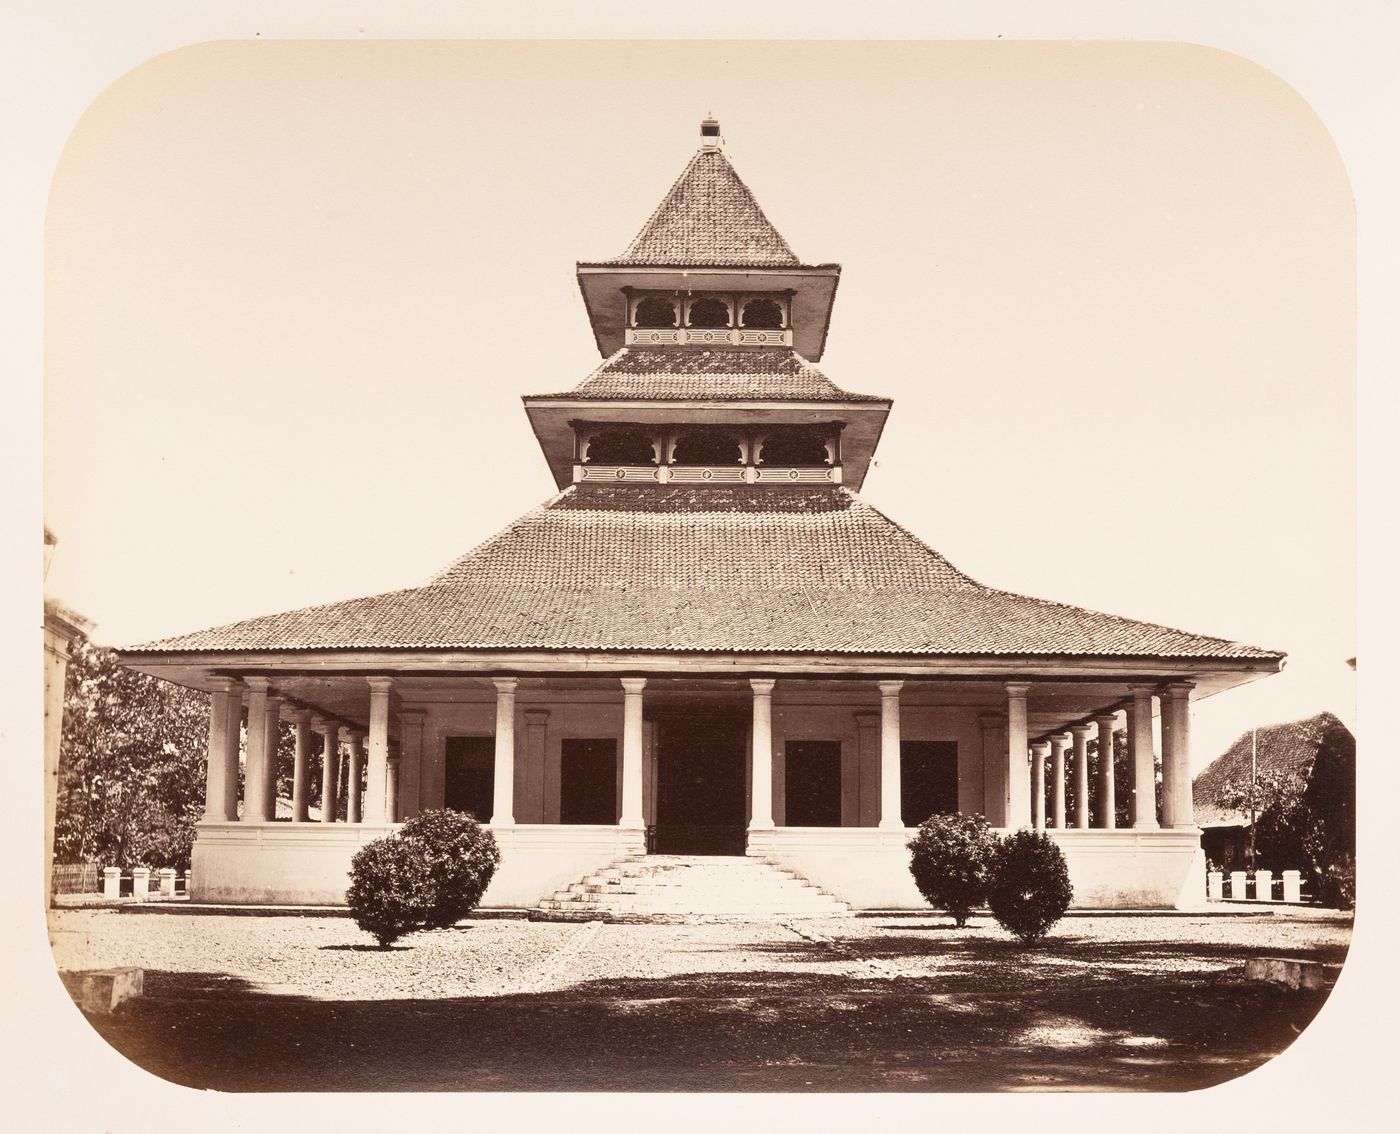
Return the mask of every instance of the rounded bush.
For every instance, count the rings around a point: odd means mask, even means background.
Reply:
[[[1003,928],[1030,944],[1042,937],[1063,915],[1072,900],[1073,892],[1063,854],[1053,840],[1041,831],[1019,830],[1001,840],[991,857],[987,898],[992,914]]]
[[[388,948],[395,940],[421,926],[425,921],[434,899],[431,867],[424,844],[390,835],[369,842],[353,856],[346,899],[357,925],[376,938],[381,948]]]
[[[433,892],[424,920],[427,928],[446,928],[467,916],[479,903],[500,862],[500,853],[493,835],[468,814],[450,809],[427,810],[404,822],[398,834],[404,839],[417,842],[423,849],[430,872]]]
[[[960,928],[964,926],[972,910],[985,901],[990,859],[998,841],[981,815],[959,815],[935,815],[925,821],[907,845],[911,853],[910,869],[919,892],[932,906],[945,910]]]

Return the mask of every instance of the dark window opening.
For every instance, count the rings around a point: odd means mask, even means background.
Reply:
[[[633,429],[611,429],[595,434],[589,443],[586,456],[588,463],[616,465],[646,465],[655,463],[655,449],[650,436],[641,430]]]
[[[730,313],[728,305],[722,300],[711,298],[699,298],[690,303],[688,318],[688,325],[693,328],[728,328],[730,324]]]
[[[560,774],[560,823],[565,824],[609,825],[618,822],[616,740],[612,738],[581,739],[570,738],[562,740]]]
[[[932,815],[957,813],[958,809],[958,746],[956,741],[906,741],[901,741],[901,805],[902,821],[906,827],[916,827]]]
[[[641,328],[674,328],[677,324],[677,311],[673,300],[661,297],[648,297],[638,302],[635,309],[634,326]]]
[[[489,736],[449,737],[446,742],[444,778],[444,807],[471,814],[480,822],[487,823],[491,818],[494,802],[494,738]]]
[[[745,303],[742,310],[742,326],[747,328],[764,329],[781,329],[783,325],[783,313],[781,305],[774,300],[761,298],[751,300]]]
[[[738,438],[734,434],[704,430],[697,430],[682,434],[677,438],[672,455],[673,463],[683,465],[709,466],[734,465],[742,462],[742,449]]]
[[[829,464],[824,432],[808,429],[775,430],[764,441],[760,452],[761,463],[770,466],[820,466]]]
[[[841,745],[839,741],[788,741],[785,745],[785,769],[784,784],[785,806],[785,825],[792,827],[833,827],[841,825]]]

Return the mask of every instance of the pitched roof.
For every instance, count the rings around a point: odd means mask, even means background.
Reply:
[[[698,400],[717,401],[774,400],[850,402],[884,402],[888,399],[845,391],[833,383],[820,369],[792,350],[767,348],[668,349],[623,348],[609,357],[574,389],[565,393],[536,395],[526,398],[572,398],[588,400]]]
[[[624,265],[798,267],[799,260],[768,219],[721,149],[705,146],[696,153],[636,237],[620,256],[602,263]]]
[[[1323,712],[1307,719],[1262,727],[1242,733],[1224,753],[1209,764],[1193,781],[1193,797],[1196,822],[1201,826],[1237,824],[1248,819],[1247,813],[1241,813],[1222,808],[1217,801],[1228,783],[1245,784],[1250,778],[1253,741],[1252,733],[1257,731],[1257,768],[1259,773],[1285,774],[1304,770],[1325,744],[1355,745],[1354,737],[1340,719],[1330,712]]]
[[[425,586],[253,619],[135,647],[131,652],[333,649],[559,649],[919,655],[1054,655],[1216,659],[1274,658],[1276,654],[1227,641],[1004,592],[980,584],[844,487],[586,485],[569,487],[447,567]]]

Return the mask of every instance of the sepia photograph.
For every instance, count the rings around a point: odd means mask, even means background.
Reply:
[[[161,52],[113,77],[73,120],[45,194],[42,310],[44,927],[75,1020],[155,1082],[219,1093],[1141,1094],[1220,1090],[1284,1055],[1328,1006],[1378,862],[1357,853],[1357,200],[1336,138],[1287,79],[1238,53],[1164,38],[762,39],[228,36]]]

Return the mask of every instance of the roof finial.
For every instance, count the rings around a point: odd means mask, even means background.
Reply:
[[[703,148],[714,149],[720,148],[722,141],[720,133],[720,123],[709,113],[701,122],[700,130]]]

